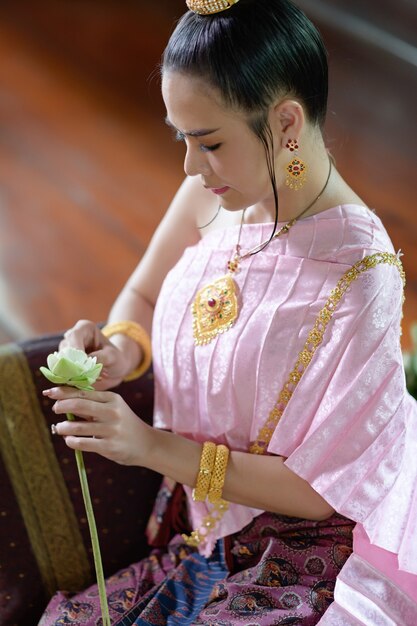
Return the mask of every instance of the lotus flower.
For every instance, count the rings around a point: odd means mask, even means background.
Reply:
[[[47,359],[48,368],[44,367],[40,367],[41,373],[51,382],[55,384],[73,386],[79,389],[88,390],[93,390],[93,385],[99,376],[102,369],[102,364],[97,364],[97,357],[89,357],[84,351],[69,347],[49,355]]]
[[[47,367],[40,367],[42,374],[51,382],[55,384],[72,386],[82,390],[94,391],[93,385],[96,381],[102,369],[102,364],[97,364],[96,357],[89,357],[84,351],[68,347],[47,356]],[[75,455],[88,522],[92,543],[102,617],[102,626],[112,626],[109,613],[101,555],[97,530],[83,457],[81,450],[75,450]],[[74,414],[67,413],[68,421],[74,421]]]

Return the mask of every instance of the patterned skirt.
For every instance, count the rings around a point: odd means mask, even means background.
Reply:
[[[324,521],[317,522],[268,513],[261,514],[241,531],[218,542],[211,558],[206,558],[185,544],[178,530],[189,532],[183,514],[183,492],[177,489],[172,498],[164,498],[164,515],[157,511],[153,519],[154,526],[157,530],[153,540],[154,547],[147,558],[120,571],[105,581],[111,618],[113,626],[166,626],[202,625],[209,626],[232,626],[236,625],[265,626],[291,625],[310,626],[316,625],[333,600],[333,591],[336,577],[352,550],[352,531],[354,524],[348,519],[336,514]],[[83,592],[72,596],[60,592],[52,598],[38,626],[60,626],[65,625],[102,626],[97,587],[93,586]]]

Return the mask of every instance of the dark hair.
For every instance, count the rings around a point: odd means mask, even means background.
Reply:
[[[168,43],[163,56],[162,70],[174,70],[204,78],[208,85],[217,89],[225,105],[237,108],[249,114],[249,125],[264,144],[277,210],[278,198],[275,181],[272,136],[267,120],[269,108],[278,97],[288,95],[300,100],[311,123],[322,126],[326,115],[328,91],[328,77],[327,54],[320,35],[306,15],[289,0],[240,0],[233,7],[220,13],[205,16],[189,11],[180,19]]]

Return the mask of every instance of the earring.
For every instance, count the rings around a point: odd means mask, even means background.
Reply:
[[[294,156],[290,163],[287,166],[286,185],[291,189],[296,191],[303,187],[307,179],[307,167],[303,161],[298,156],[298,141],[295,139],[288,139],[286,146],[291,152],[294,152]]]

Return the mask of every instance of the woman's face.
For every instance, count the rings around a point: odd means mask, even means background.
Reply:
[[[187,175],[200,177],[203,186],[212,190],[218,197],[223,208],[234,211],[260,204],[274,215],[275,210],[271,183],[267,168],[264,148],[259,139],[249,127],[245,114],[224,107],[215,93],[209,93],[201,80],[175,71],[166,71],[163,76],[162,85],[162,92],[167,112],[167,122],[173,129],[178,139],[185,142],[186,150],[184,168]]]

